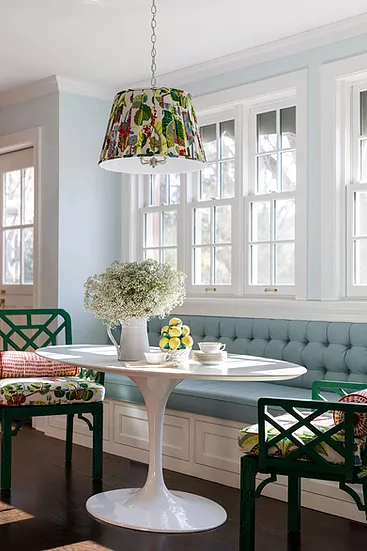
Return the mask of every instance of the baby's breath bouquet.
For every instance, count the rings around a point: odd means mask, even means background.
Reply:
[[[90,276],[85,283],[85,294],[84,305],[86,310],[93,312],[96,317],[101,318],[107,326],[115,327],[121,323],[127,324],[130,320],[135,319],[158,317],[163,318],[171,312],[173,308],[182,305],[185,297],[185,282],[186,276],[183,272],[177,271],[168,264],[161,264],[154,260],[144,260],[146,261],[126,262],[114,261],[102,274]]]

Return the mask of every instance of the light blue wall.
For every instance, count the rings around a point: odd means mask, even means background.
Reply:
[[[320,191],[322,185],[321,178],[321,127],[320,120],[321,108],[320,79],[320,69],[323,64],[367,52],[367,34],[360,36],[266,62],[212,77],[192,82],[177,83],[177,86],[183,88],[188,91],[195,97],[288,73],[302,69],[308,69],[308,211],[309,215],[308,240],[308,300],[318,300],[321,296],[321,242],[320,237],[322,212],[320,206],[321,202]]]
[[[0,136],[11,134],[37,127],[41,127],[41,137],[40,154],[41,160],[40,177],[39,258],[42,283],[39,293],[40,307],[54,307],[57,303],[58,257],[57,243],[58,239],[58,182],[59,160],[59,136],[58,132],[59,120],[58,113],[59,109],[58,100],[58,92],[41,96],[15,105],[0,109]]]
[[[71,313],[73,324],[73,335],[75,343],[90,343],[106,342],[105,328],[89,313],[83,311],[84,282],[88,276],[101,271],[114,260],[121,257],[121,178],[119,174],[108,172],[98,167],[98,159],[107,123],[111,102],[61,92],[59,106],[59,304]]]

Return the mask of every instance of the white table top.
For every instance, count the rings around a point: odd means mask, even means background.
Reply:
[[[239,381],[243,380],[250,381],[276,381],[293,379],[306,373],[306,367],[282,361],[258,357],[228,354],[228,360],[216,366],[206,366],[192,360],[188,362],[179,364],[178,367],[126,367],[123,362],[117,360],[115,346],[95,345],[87,345],[70,345],[46,347],[36,350],[37,354],[52,360],[87,368],[102,372],[123,375],[130,377],[154,376],[175,379],[193,379],[226,380]]]

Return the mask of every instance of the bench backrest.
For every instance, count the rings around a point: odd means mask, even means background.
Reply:
[[[191,327],[191,333],[197,348],[197,342],[217,340],[226,343],[229,352],[284,360],[304,366],[309,370],[305,375],[291,381],[283,381],[278,384],[311,389],[313,381],[320,380],[351,381],[367,383],[367,323],[355,323],[253,318],[240,318],[179,315],[183,322]],[[158,347],[161,327],[167,324],[169,318],[162,320],[156,318],[149,321],[148,327],[150,344]]]

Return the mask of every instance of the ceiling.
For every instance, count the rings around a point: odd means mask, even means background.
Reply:
[[[150,65],[150,0],[0,0],[0,91],[48,77],[55,74],[83,82],[114,87],[130,85],[149,77]],[[163,74],[207,61],[361,14],[367,11],[366,0],[261,0],[156,0],[158,9],[157,42],[157,54],[158,73]]]

